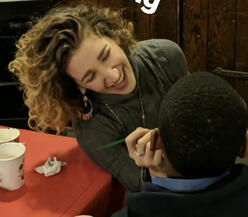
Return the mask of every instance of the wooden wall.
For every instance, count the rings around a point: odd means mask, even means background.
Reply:
[[[228,69],[248,71],[248,54],[246,51],[248,48],[248,0],[203,0],[205,1],[197,0],[183,0],[182,9],[182,15],[181,17],[183,22],[182,35],[182,45],[190,64],[191,71],[196,71],[200,69],[206,69],[211,70],[219,66],[223,68]]]
[[[124,17],[134,22],[137,41],[152,38],[164,38],[172,40],[176,42],[180,45],[184,52],[188,62],[190,73],[203,70],[212,71],[218,67],[228,70],[234,70],[235,72],[221,74],[244,98],[248,104],[248,0],[161,0],[157,10],[153,15],[144,14],[141,10],[143,4],[143,0],[141,4],[136,3],[135,0],[90,0],[105,6],[118,9],[122,8]],[[235,71],[241,71],[246,72],[240,74]]]
[[[138,40],[153,38],[167,38],[179,43],[184,51],[189,63],[189,67],[191,72],[202,70],[212,70],[217,67],[221,67],[227,69],[248,71],[248,7],[248,0],[161,0],[157,10],[153,15],[144,14],[141,10],[143,3],[139,4],[132,0],[91,0],[99,4],[113,8],[122,8],[124,17],[134,21],[136,36]]]
[[[190,70],[192,72],[203,70],[213,71],[215,68],[220,67],[226,70],[220,70],[218,74],[225,79],[235,88],[248,104],[248,0],[182,0],[180,18],[182,24],[180,30],[181,33],[180,44],[183,49],[188,61]],[[247,72],[246,73],[238,72],[239,71]]]
[[[152,38],[167,38],[179,42],[180,38],[179,35],[179,22],[180,24],[179,15],[179,0],[161,0],[157,10],[153,15],[147,15],[140,10],[144,3],[139,4],[134,1],[136,0],[88,0],[88,1],[96,3],[100,5],[105,6],[116,9],[122,9],[124,17],[134,22],[135,27],[135,31],[137,40],[142,40]],[[83,2],[87,2],[87,0],[81,0]]]

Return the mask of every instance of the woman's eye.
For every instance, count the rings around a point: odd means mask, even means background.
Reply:
[[[111,49],[110,47],[106,52],[104,58],[103,56],[102,62],[106,61],[109,57],[110,59]]]
[[[88,83],[94,80],[95,78],[95,72],[93,73],[91,73],[90,78],[87,80],[87,84]]]

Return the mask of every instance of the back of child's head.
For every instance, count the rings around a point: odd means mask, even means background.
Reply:
[[[239,154],[241,149],[245,147],[245,137],[247,126],[247,108],[243,100],[238,94],[227,82],[213,74],[206,72],[198,72],[182,78],[175,83],[164,98],[161,104],[160,112],[159,127],[161,137],[167,157],[175,169],[186,178],[196,178],[217,176],[228,170],[234,163],[236,158]]]

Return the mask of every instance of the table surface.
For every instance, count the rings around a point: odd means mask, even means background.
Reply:
[[[120,209],[123,204],[123,200],[125,189],[109,174],[102,170],[91,161],[80,148],[75,138],[71,138],[62,136],[58,136],[50,134],[40,133],[28,130],[21,130],[19,141],[25,144],[27,148],[25,158],[25,173],[24,178],[25,182],[24,186],[17,190],[13,191],[7,191],[0,188],[0,216],[3,217],[63,217],[69,217],[77,215],[81,213],[93,215],[96,217],[102,217],[107,216],[114,211]],[[34,168],[44,164],[47,159],[56,156],[58,160],[64,161],[68,164],[63,167],[60,173],[50,177],[46,177],[35,172]]]

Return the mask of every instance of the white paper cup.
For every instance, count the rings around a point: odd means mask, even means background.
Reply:
[[[20,131],[18,129],[12,128],[2,128],[4,129],[0,129],[0,145],[1,143],[12,142],[19,142]]]
[[[15,190],[21,187],[24,183],[24,158],[26,150],[26,148],[23,143],[11,142],[7,142],[9,143],[4,143],[0,145],[0,187],[1,187],[8,190]]]

